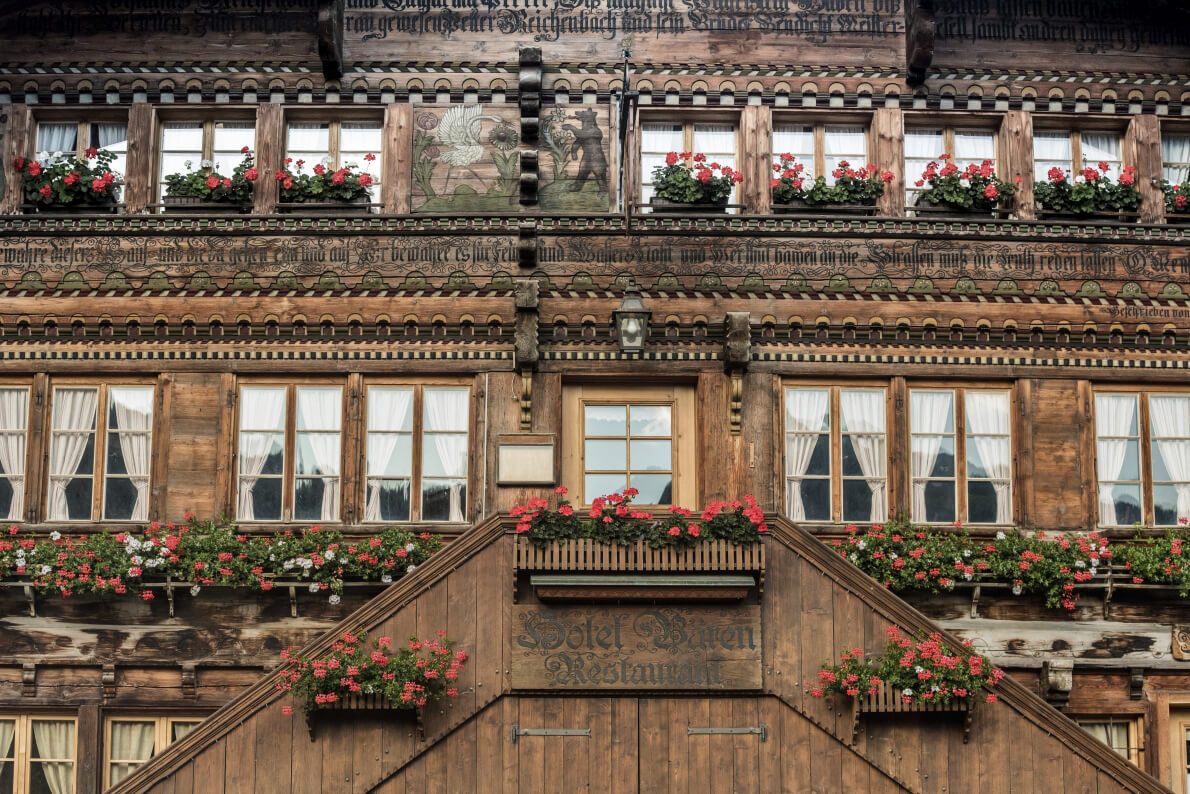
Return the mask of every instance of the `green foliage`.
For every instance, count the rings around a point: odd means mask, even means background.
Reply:
[[[780,154],[780,162],[771,167],[779,175],[769,179],[773,204],[787,204],[800,201],[812,206],[831,205],[874,205],[884,191],[886,184],[895,178],[890,171],[881,171],[873,165],[853,170],[848,161],[842,159],[832,173],[834,184],[828,184],[824,176],[818,176],[807,185],[803,174],[804,168],[791,153]]]
[[[667,156],[666,164],[655,166],[652,175],[654,195],[675,202],[693,204],[712,204],[721,205],[727,203],[736,184],[742,181],[742,175],[728,166],[706,162],[706,156],[700,153],[682,153],[670,152]]]
[[[258,178],[258,171],[254,164],[254,159],[245,146],[241,153],[245,156],[229,176],[218,173],[208,161],[204,161],[199,169],[165,175],[166,197],[196,197],[205,201],[242,204],[249,202],[252,198],[253,182]],[[186,168],[190,169],[190,161],[186,161]]]
[[[668,519],[655,518],[649,512],[633,509],[632,501],[639,491],[630,487],[622,492],[594,499],[585,519],[576,514],[569,501],[561,500],[551,511],[548,501],[539,497],[530,498],[526,505],[516,505],[509,514],[519,520],[515,530],[536,546],[544,547],[555,541],[584,538],[611,545],[626,545],[641,540],[653,548],[687,548],[702,542],[721,539],[740,544],[756,542],[760,533],[768,531],[763,512],[751,496],[746,495],[743,502],[713,502],[702,512],[701,521],[693,520],[689,509],[671,505]],[[555,496],[564,496],[568,490],[562,485],[555,490]]]
[[[407,645],[394,648],[390,637],[379,637],[370,644],[366,635],[346,631],[333,643],[331,652],[316,659],[294,653],[288,648],[280,654],[287,667],[280,672],[281,681],[276,685],[278,690],[288,692],[306,714],[327,707],[351,695],[380,694],[394,709],[416,709],[434,701],[458,697],[457,678],[469,655],[462,651],[452,652],[454,643],[440,630],[435,638],[422,641],[413,635]],[[292,706],[284,706],[283,711],[289,715],[293,712]]]
[[[72,155],[58,154],[44,161],[29,160],[19,157],[14,160],[15,170],[21,174],[22,193],[26,203],[43,207],[59,207],[83,205],[109,205],[114,203],[117,185],[116,175],[109,169],[116,156],[110,151],[90,148],[82,159]]]
[[[852,524],[846,528],[847,537],[829,542],[840,555],[895,592],[940,592],[953,590],[958,580],[971,581],[976,578],[1012,582],[1014,595],[1035,594],[1044,597],[1047,607],[1073,609],[1076,603],[1075,584],[1090,581],[1099,574],[1099,567],[1108,565],[1114,554],[1107,540],[1096,533],[1053,536],[998,532],[993,539],[972,538],[960,527],[954,532],[915,526],[900,519],[884,525],[874,525],[864,533]]]
[[[357,171],[357,164],[347,164],[331,172],[325,162],[314,165],[311,173],[293,172],[288,168],[293,162],[292,158],[285,158],[285,167],[274,172],[274,179],[281,183],[280,200],[287,203],[328,202],[349,202],[370,196],[369,187],[374,184],[374,178],[366,171]],[[364,160],[369,163],[375,160],[375,156],[370,153],[364,156]],[[302,160],[295,163],[299,169],[305,164]]]
[[[1108,176],[1108,163],[1100,163],[1098,168],[1088,167],[1073,180],[1067,179],[1066,174],[1056,167],[1050,169],[1047,181],[1035,183],[1034,190],[1035,201],[1040,208],[1053,211],[1077,214],[1089,214],[1099,211],[1135,211],[1140,205],[1140,195],[1135,185],[1136,167],[1126,164],[1117,182],[1112,182]]]
[[[1185,559],[1188,553],[1183,546],[1190,537],[1184,529],[1170,529],[1163,538],[1143,537],[1138,525],[1136,538],[1129,544],[1123,547],[1118,556],[1135,584],[1149,583],[1176,586],[1181,597],[1186,597],[1190,592],[1190,566]]]
[[[1190,213],[1190,180],[1177,184],[1162,180],[1161,185],[1164,196],[1166,215]]]
[[[918,204],[927,203],[965,210],[988,211],[1008,203],[1018,190],[1017,185],[1005,182],[997,177],[991,160],[985,160],[980,164],[969,163],[965,168],[961,169],[951,161],[948,153],[940,156],[944,163],[940,168],[937,162],[931,161],[915,184],[918,188],[925,187],[918,195]]]
[[[336,603],[346,581],[393,581],[422,563],[441,547],[440,538],[425,532],[417,534],[394,527],[360,541],[347,541],[340,531],[316,525],[265,536],[240,535],[235,525],[225,521],[199,520],[189,513],[183,525],[153,522],[142,531],[107,532],[69,537],[55,531],[47,537],[21,536],[14,524],[0,540],[0,581],[26,581],[42,594],[56,593],[64,597],[88,593],[133,594],[152,601],[151,585],[170,581],[179,585],[191,584],[191,593],[197,596],[202,586],[215,585],[271,590],[276,580],[302,582],[314,592],[329,590]]]
[[[875,658],[865,658],[862,647],[841,651],[839,664],[825,663],[817,674],[817,683],[805,682],[806,692],[814,697],[842,694],[849,697],[877,695],[886,685],[905,703],[947,703],[957,700],[973,704],[981,698],[990,704],[997,701],[996,695],[983,691],[995,687],[1003,677],[1003,671],[993,667],[984,656],[946,644],[939,633],[922,636],[910,636],[894,625],[886,630],[888,642],[883,653]]]

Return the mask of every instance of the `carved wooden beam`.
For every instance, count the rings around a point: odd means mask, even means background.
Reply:
[[[338,79],[343,75],[344,9],[344,0],[320,0],[318,7],[317,26],[318,49],[324,77],[328,79]]]
[[[922,85],[925,81],[926,71],[931,64],[934,53],[936,22],[936,0],[910,0],[906,4],[906,49],[907,83],[911,86]]]

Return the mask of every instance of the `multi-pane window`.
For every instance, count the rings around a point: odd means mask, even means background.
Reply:
[[[952,162],[961,169],[972,163],[981,164],[986,160],[996,161],[995,134],[987,130],[956,129],[947,127],[931,128],[912,128],[905,131],[904,142],[905,174],[907,206],[913,207],[919,194],[927,186],[917,187],[916,182],[922,179],[922,175],[930,162],[943,163],[939,155],[950,154]]]
[[[5,387],[0,387],[0,520],[19,521],[23,519],[25,486],[27,435],[29,412],[29,389],[25,387]]]
[[[68,121],[64,122],[41,122],[37,124],[36,147],[36,156],[40,159],[57,155],[84,157],[87,149],[108,150],[115,155],[110,167],[113,173],[119,178],[125,173],[127,158],[127,123],[122,121]]]
[[[833,174],[841,161],[847,161],[852,168],[861,168],[867,164],[867,133],[863,126],[851,125],[829,125],[819,123],[815,124],[776,124],[773,129],[772,146],[772,164],[780,164],[782,154],[792,154],[804,168],[802,173],[809,183],[817,175],[822,175],[828,184],[834,184],[836,178]]]
[[[287,167],[294,173],[312,174],[315,166],[322,165],[331,171],[344,166],[357,166],[359,172],[367,172],[374,180],[368,188],[372,203],[378,200],[382,170],[382,125],[380,121],[361,120],[357,121],[335,121],[293,121],[288,124],[286,157],[291,160]],[[375,160],[366,160],[367,155],[372,155]]]
[[[964,519],[971,523],[1007,524],[1012,522],[1010,421],[1009,392],[997,391],[914,389],[910,396],[911,517],[916,521],[926,523],[946,523]]]
[[[202,719],[197,717],[127,718],[115,717],[108,720],[105,741],[105,789],[117,784],[146,762],[165,749],[169,744],[182,738],[197,726]]]
[[[255,150],[255,130],[253,121],[218,120],[168,121],[162,126],[161,155],[158,174],[159,195],[165,196],[164,178],[169,175],[209,168],[224,176],[229,176],[244,157],[243,148]]]
[[[469,414],[470,392],[465,388],[393,385],[374,385],[367,389],[367,480],[364,511],[365,522],[413,520],[463,522],[466,518]]]
[[[1080,174],[1086,167],[1097,167],[1102,161],[1109,166],[1108,176],[1114,181],[1120,174],[1122,166],[1122,140],[1118,133],[1110,132],[1055,130],[1035,130],[1033,135],[1034,153],[1034,181],[1048,181],[1050,170],[1056,168],[1069,179]]]
[[[1176,133],[1162,132],[1162,154],[1163,178],[1172,184],[1179,184],[1190,181],[1190,133]]]
[[[1098,393],[1095,397],[1095,410],[1099,521],[1101,526],[1125,526],[1140,522],[1161,526],[1177,526],[1182,519],[1190,519],[1190,394],[1156,393]],[[1143,421],[1143,412],[1147,412],[1148,422]]]
[[[619,403],[586,403],[583,407],[583,482],[585,501],[590,502],[592,498],[617,492],[630,487],[640,492],[635,501],[641,504],[667,505],[673,502],[674,459],[673,404]]]
[[[263,385],[241,387],[239,406],[239,445],[237,517],[245,521],[338,521],[340,516],[341,433],[342,425],[342,388],[338,386],[304,386]]]
[[[1139,718],[1122,717],[1118,718],[1106,717],[1082,718],[1077,716],[1075,720],[1082,729],[1102,742],[1119,755],[1139,766],[1141,762],[1140,731]]]
[[[641,166],[640,171],[641,189],[640,200],[642,205],[648,205],[654,194],[652,176],[654,168],[665,163],[666,155],[671,152],[691,152],[705,155],[707,164],[715,163],[734,169],[736,164],[736,129],[733,123],[671,122],[643,122],[640,128],[640,138]],[[734,188],[729,203],[735,202],[736,192]]]
[[[52,397],[52,420],[50,437],[47,518],[52,521],[125,520],[144,521],[148,516],[154,387],[150,386],[55,386]]]
[[[48,715],[8,715],[0,713],[0,792],[7,794],[71,794],[75,791],[76,723],[73,718]]]
[[[879,522],[885,519],[887,512],[887,474],[886,399],[884,389],[823,387],[785,389],[785,486],[787,514],[795,521],[818,521]]]

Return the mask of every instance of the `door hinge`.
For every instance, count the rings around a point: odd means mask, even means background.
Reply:
[[[590,737],[591,733],[590,729],[556,729],[543,728],[539,729],[519,728],[518,724],[513,723],[511,727],[511,741],[515,744],[521,736],[577,736]]]
[[[722,728],[709,727],[697,728],[688,726],[688,735],[718,735],[722,734],[735,735],[759,735],[761,742],[767,742],[767,727],[765,723],[761,723],[755,727],[744,727]]]

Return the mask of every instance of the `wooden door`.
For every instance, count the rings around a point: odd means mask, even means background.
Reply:
[[[580,792],[595,792],[611,794],[635,794],[638,790],[638,739],[637,700],[633,698],[526,698],[518,700],[516,731],[516,759],[518,770],[518,791],[569,794]]]

